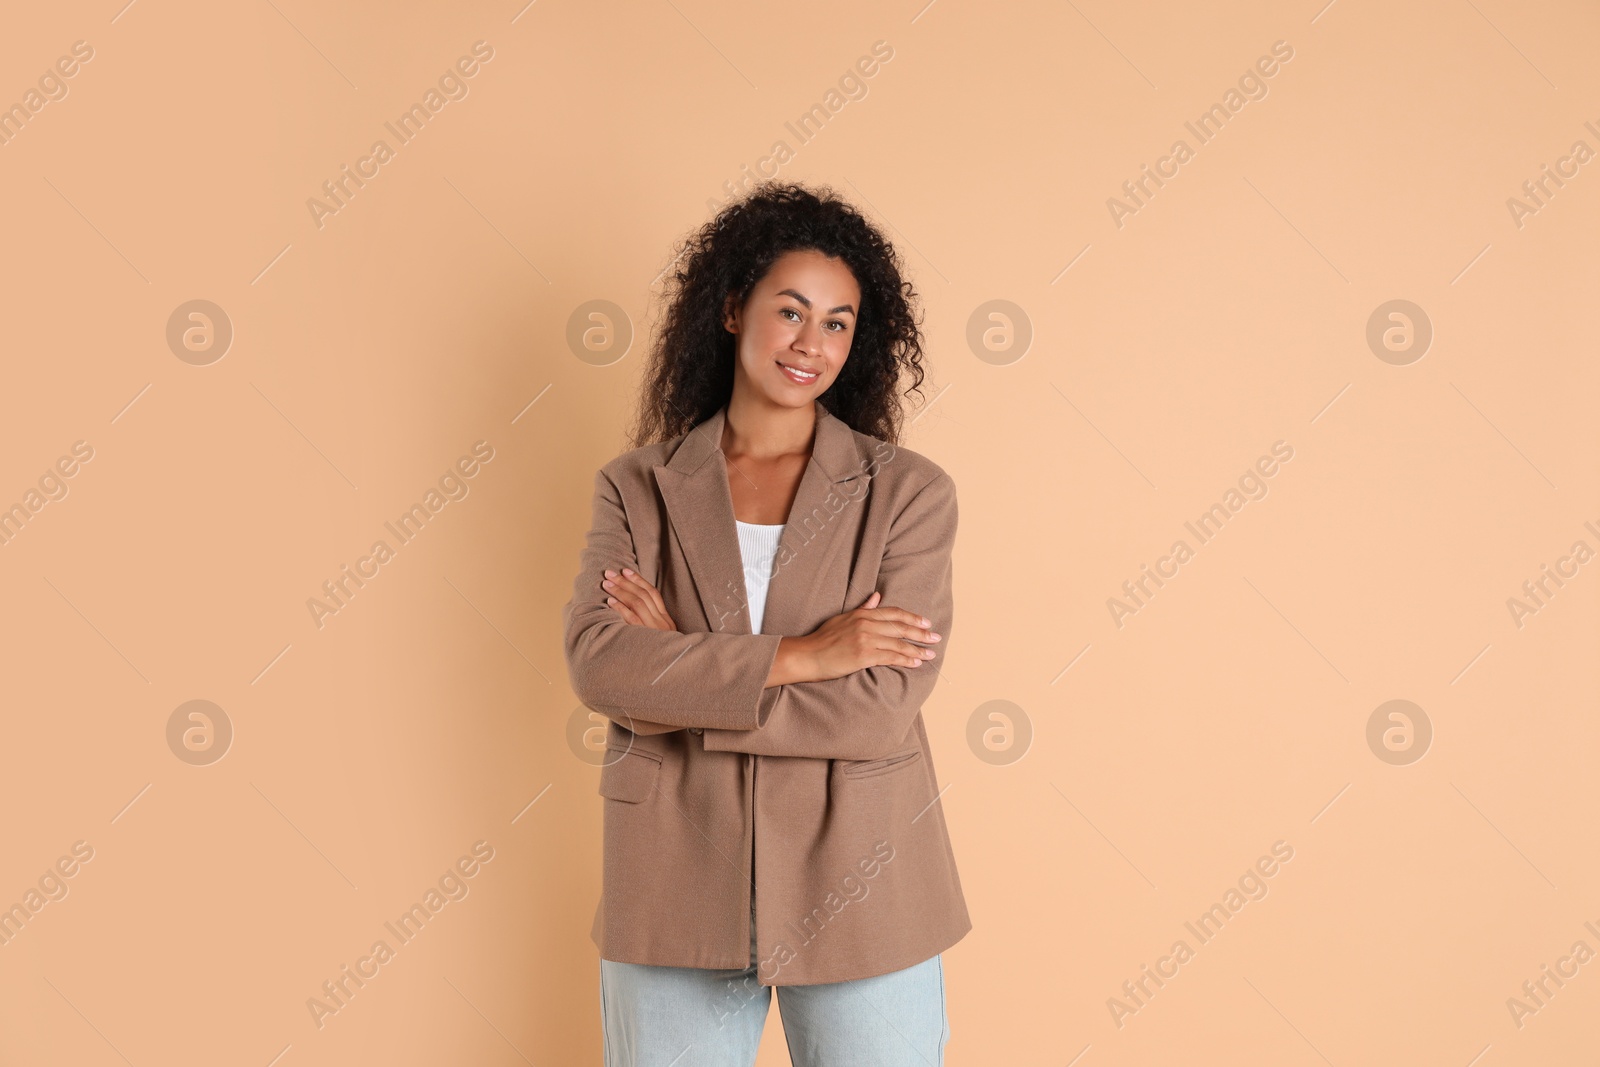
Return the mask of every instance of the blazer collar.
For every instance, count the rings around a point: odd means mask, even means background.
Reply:
[[[687,434],[667,463],[652,465],[656,480],[711,632],[751,634],[747,593],[724,452],[719,447],[727,415],[726,404]],[[816,424],[812,453],[804,471],[778,549],[764,607],[763,632],[793,636],[817,614],[807,603],[837,553],[848,548],[849,537],[839,532],[850,524],[841,516],[844,506],[861,498],[870,479],[851,428],[815,400]]]

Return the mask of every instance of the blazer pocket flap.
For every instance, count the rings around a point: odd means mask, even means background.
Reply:
[[[909,766],[920,760],[922,754],[920,748],[892,755],[888,757],[869,761],[839,761],[841,775],[849,778],[867,777],[899,770]]]
[[[602,766],[598,788],[599,794],[604,797],[628,803],[639,803],[651,795],[655,788],[661,767],[660,760],[653,755],[636,750],[625,751],[607,748],[606,753],[607,762]]]

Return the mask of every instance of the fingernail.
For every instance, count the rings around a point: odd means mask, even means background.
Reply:
[[[609,589],[613,587],[613,584],[609,579],[602,582],[602,586]]]
[[[932,633],[930,639],[932,641],[937,642],[943,639],[941,637],[938,633]]]
[[[603,573],[607,578],[616,576],[617,572],[611,569],[605,569]]]
[[[623,568],[622,574],[627,575],[631,575],[634,573],[631,569]]]
[[[931,626],[931,621],[925,617],[920,620],[921,625],[925,628]]]

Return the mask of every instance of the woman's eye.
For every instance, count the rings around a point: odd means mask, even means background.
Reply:
[[[841,321],[837,320],[831,320],[825,325],[836,327],[832,332],[842,332],[847,329],[847,325]],[[794,315],[798,320],[800,313],[792,308],[784,308],[780,310],[780,314],[787,316]]]

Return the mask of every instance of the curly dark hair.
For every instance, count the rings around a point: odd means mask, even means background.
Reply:
[[[731,399],[738,338],[723,327],[725,300],[731,295],[739,306],[780,256],[792,250],[813,250],[842,261],[852,271],[862,293],[851,350],[835,382],[818,398],[831,414],[860,432],[898,445],[903,416],[899,388],[902,374],[912,379],[904,394],[919,392],[924,377],[920,322],[914,316],[918,297],[911,283],[902,279],[902,259],[892,244],[849,203],[826,185],[813,191],[800,184],[766,181],[727,207],[681,242],[664,298],[665,314],[650,351],[640,390],[637,419],[630,438],[634,448],[684,435]]]

